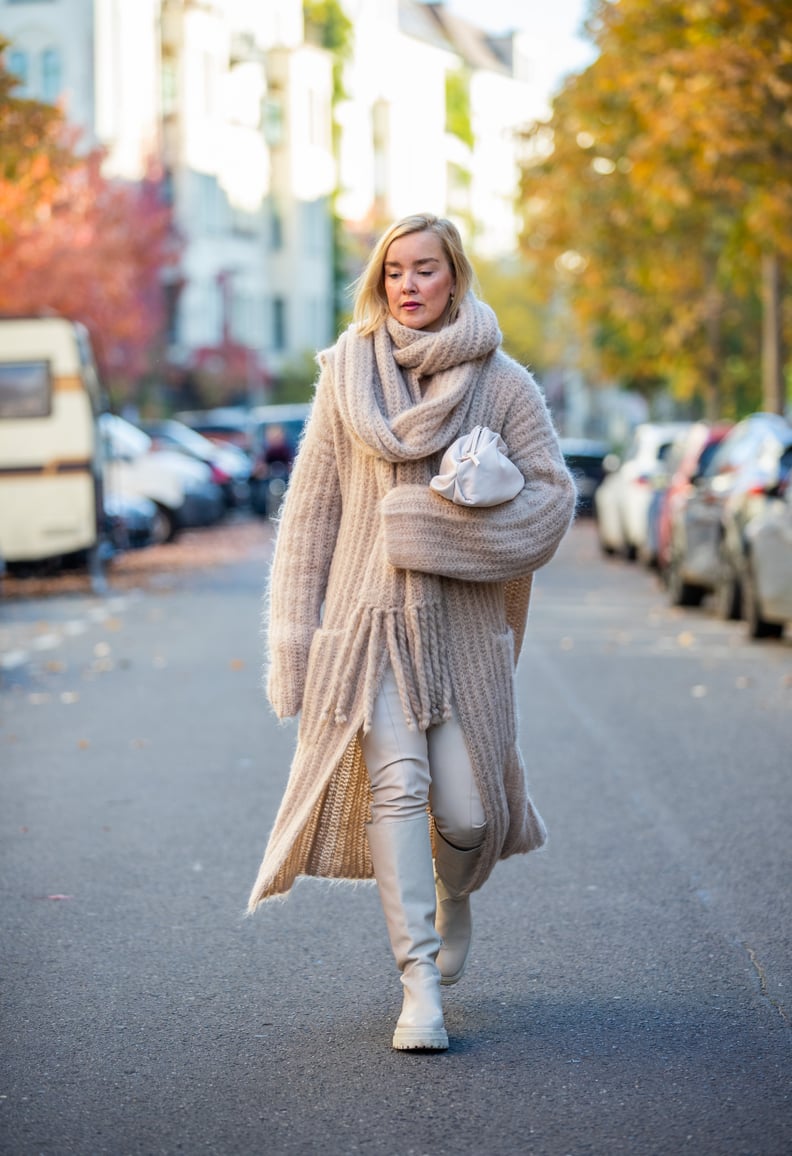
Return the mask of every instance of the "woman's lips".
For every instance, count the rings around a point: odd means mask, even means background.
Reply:
[[[420,307],[420,303],[412,301],[403,303],[402,308],[408,310],[412,310]]]

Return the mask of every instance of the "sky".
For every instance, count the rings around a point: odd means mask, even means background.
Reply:
[[[592,60],[593,47],[578,34],[589,7],[589,0],[445,0],[447,8],[458,16],[490,32],[496,33],[514,29],[525,32],[537,43],[536,59],[541,65],[542,78],[550,90],[548,96],[559,87],[564,74],[582,70]]]

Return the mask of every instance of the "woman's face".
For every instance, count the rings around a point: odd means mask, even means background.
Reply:
[[[413,329],[434,331],[440,328],[449,300],[455,289],[455,279],[439,237],[430,230],[403,235],[392,242],[386,252],[384,264],[384,283],[389,310],[393,317],[403,325]]]

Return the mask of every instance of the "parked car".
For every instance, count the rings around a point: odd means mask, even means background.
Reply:
[[[223,516],[225,507],[222,492],[213,480],[208,465],[192,460],[181,453],[166,451],[152,452],[150,437],[135,426],[116,415],[103,414],[100,420],[106,451],[104,485],[106,494],[111,498],[116,495],[145,497],[154,502],[157,509],[153,540],[158,543],[172,540],[182,528],[213,524]]]
[[[694,489],[695,480],[707,467],[718,446],[732,427],[732,423],[723,422],[711,423],[702,421],[694,423],[686,435],[675,445],[669,456],[670,479],[666,488],[660,494],[654,532],[656,540],[656,560],[661,576],[668,586],[673,605],[685,604],[687,596],[679,570],[672,568],[672,538],[675,533],[678,539],[677,558],[683,552],[678,544],[685,536],[685,510]],[[699,600],[694,594],[693,601]]]
[[[605,477],[604,461],[610,448],[606,442],[590,439],[565,437],[560,439],[560,445],[566,463],[575,481],[577,492],[577,513],[581,515],[594,515],[594,493]]]
[[[792,622],[792,448],[785,450],[780,462],[782,478],[778,486],[770,492],[765,507],[747,522],[743,539],[745,548],[741,571],[743,615],[747,623],[749,635],[753,638],[781,637],[785,624]]]
[[[214,442],[179,421],[171,419],[162,421],[141,423],[140,427],[151,438],[154,450],[175,450],[209,466],[213,479],[223,492],[226,508],[231,509],[245,506],[249,500],[251,465],[250,457],[237,446],[229,442]]]
[[[644,423],[637,426],[626,454],[621,462],[615,455],[608,455],[604,462],[606,477],[595,491],[594,502],[600,546],[605,554],[621,553],[629,559],[635,559],[642,550],[646,551],[648,536],[648,516],[654,485],[663,477],[664,461],[676,439],[689,428],[690,423],[682,422]]]
[[[219,407],[215,409],[183,411],[175,413],[174,418],[214,443],[225,445],[229,443],[238,447],[248,454],[252,452],[252,423],[249,411],[240,407]]]
[[[741,598],[741,560],[744,555],[743,536],[747,523],[767,504],[769,492],[780,482],[781,457],[792,442],[792,426],[777,414],[756,413],[737,423],[721,441],[707,465],[696,479],[681,516],[672,524],[669,583],[672,599],[685,604],[696,604],[709,592],[714,592],[716,611],[724,618],[739,617]]]
[[[113,495],[105,495],[104,505],[105,525],[114,553],[120,553],[135,549],[141,549],[153,544],[157,522],[157,506],[147,498],[117,493]]]

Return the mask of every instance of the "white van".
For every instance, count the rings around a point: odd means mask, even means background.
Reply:
[[[85,561],[94,574],[99,572],[103,531],[102,473],[102,443],[97,421],[104,404],[87,331],[82,325],[58,317],[16,319],[0,318],[0,558],[6,566],[61,562]]]

